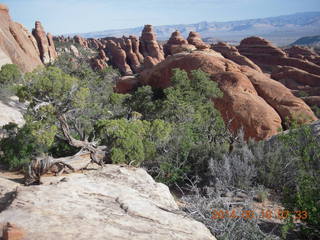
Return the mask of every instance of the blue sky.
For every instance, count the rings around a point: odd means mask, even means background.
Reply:
[[[111,29],[117,29],[135,27],[147,24],[159,25],[195,23],[203,21],[226,21],[265,17],[282,15],[308,11],[320,11],[320,0],[3,0],[0,2],[9,6],[11,15],[14,20],[23,24],[30,29],[34,26],[35,20],[40,20],[43,24],[46,30],[54,34],[84,32],[88,32]]]

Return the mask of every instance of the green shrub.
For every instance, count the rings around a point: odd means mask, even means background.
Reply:
[[[315,105],[311,107],[311,108],[317,117],[320,119],[320,107],[319,107]]]
[[[320,166],[319,162],[320,156],[320,141],[310,126],[297,126],[297,124],[293,123],[294,128],[287,131],[278,136],[273,137],[270,141],[260,142],[252,149],[256,158],[256,164],[258,171],[258,175],[257,182],[267,187],[277,190],[280,194],[284,207],[290,211],[304,211],[308,212],[308,219],[301,219],[304,223],[302,229],[302,233],[308,239],[315,235],[319,234],[320,218]],[[292,229],[296,226],[291,219],[287,223],[284,228],[284,233]]]
[[[143,119],[150,121],[157,119],[162,119],[172,125],[172,131],[169,141],[163,147],[159,148],[157,153],[154,159],[150,159],[143,164],[156,179],[170,185],[181,183],[190,176],[199,174],[204,176],[208,168],[208,162],[211,157],[219,152],[225,152],[229,146],[229,133],[220,114],[214,107],[210,99],[221,97],[222,93],[215,82],[211,81],[207,74],[199,70],[192,71],[188,74],[185,70],[173,69],[173,75],[171,79],[172,85],[164,90],[158,89],[153,89],[149,86],[140,87],[127,101],[128,109],[142,113]]]
[[[301,220],[308,224],[303,228],[303,232],[309,237],[314,235],[315,236],[320,234],[320,155],[320,142],[316,135],[313,132],[312,127],[308,126],[303,126],[298,129],[291,130],[286,134],[282,134],[280,138],[284,143],[286,147],[295,159],[295,165],[296,177],[293,182],[288,183],[284,187],[284,204],[286,208],[292,211],[306,211],[308,214],[308,218]]]
[[[21,79],[22,78],[22,74],[19,69],[17,65],[13,64],[6,64],[2,66],[0,72],[0,83],[1,85],[8,84],[18,83]]]
[[[161,120],[155,120],[151,122],[147,121],[119,119],[120,120],[101,120],[97,122],[97,130],[102,141],[102,143],[110,147],[110,158],[113,163],[122,163],[131,164],[138,166],[147,159],[154,159],[158,147],[165,143],[168,139],[171,132],[171,125]]]
[[[3,156],[2,156],[0,161],[8,165],[10,169],[21,169],[25,164],[31,162],[32,158],[42,153],[47,152],[50,146],[53,142],[53,139],[56,131],[55,127],[47,129],[39,124],[27,123],[20,129],[14,124],[9,124],[3,127],[8,133],[8,137],[1,140],[0,143],[0,147],[3,152]]]

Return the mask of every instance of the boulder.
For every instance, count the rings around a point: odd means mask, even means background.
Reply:
[[[23,118],[23,114],[24,114],[27,108],[27,104],[19,102],[19,98],[15,96],[9,97],[7,97],[1,96],[0,105],[0,127],[1,127],[9,123],[14,123],[21,127],[22,126],[23,126],[25,122]]]
[[[145,240],[149,239],[158,240],[215,240],[208,229],[201,223],[186,216],[178,207],[167,186],[156,182],[147,174],[145,170],[131,167],[108,165],[102,169],[87,172],[83,174],[77,173],[59,177],[43,177],[43,185],[25,187],[19,186],[16,194],[13,198],[11,203],[5,210],[0,213],[0,222],[11,222],[24,229],[26,239],[67,240],[72,239],[85,240],[89,239],[96,240],[106,239],[111,240]],[[0,187],[4,179],[0,178]]]

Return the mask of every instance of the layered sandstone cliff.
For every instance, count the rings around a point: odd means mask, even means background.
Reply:
[[[20,24],[12,21],[11,17],[10,17],[8,8],[4,5],[0,3],[0,66],[8,63],[12,63],[18,65],[20,69],[24,72],[28,72],[33,70],[38,66],[49,62],[54,60],[57,56],[54,45],[52,37],[50,34],[46,35],[42,27],[40,22],[36,22],[36,26],[33,35],[24,27]]]
[[[7,63],[12,63],[16,64],[20,67],[22,71],[26,72],[31,71],[38,66],[42,64],[41,60],[39,57],[39,49],[36,41],[32,35],[20,24],[13,22],[10,17],[8,8],[4,5],[0,5],[0,44],[0,65],[3,65]]]
[[[303,97],[302,99],[307,102],[311,106],[320,106],[318,99],[320,96],[320,67],[319,62],[320,56],[313,51],[307,48],[294,46],[284,51],[277,47],[267,40],[257,37],[252,37],[243,40],[238,48],[240,53],[246,56],[259,66],[266,72],[271,73],[271,78],[275,79],[283,84],[293,92],[296,96]]]

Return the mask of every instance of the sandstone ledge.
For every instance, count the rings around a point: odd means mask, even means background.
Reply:
[[[106,239],[110,240],[129,239],[180,240],[211,240],[215,239],[203,224],[187,217],[180,211],[169,191],[168,187],[160,183],[157,183],[142,169],[109,165],[102,169],[89,171],[84,174],[77,173],[61,177],[48,177],[43,179],[45,183],[43,185],[27,187],[19,186],[15,197],[10,206],[0,213],[0,223],[4,224],[8,222],[16,225],[26,232],[26,239],[62,239],[93,239]],[[0,188],[5,189],[8,183],[0,178]],[[5,191],[2,191],[2,198]]]

